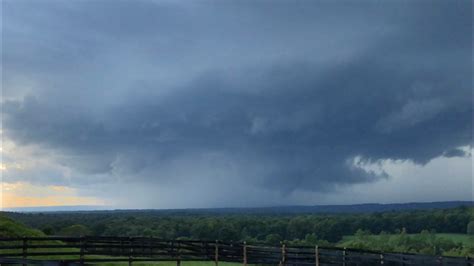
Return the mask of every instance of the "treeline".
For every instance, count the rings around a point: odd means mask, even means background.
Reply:
[[[302,243],[335,243],[341,240],[343,236],[355,234],[359,230],[375,233],[397,233],[404,229],[406,233],[418,233],[424,230],[442,233],[466,233],[469,222],[474,220],[474,207],[459,207],[454,209],[373,213],[373,214],[296,214],[289,215],[223,214],[189,214],[185,212],[165,215],[156,211],[103,211],[81,212],[35,213],[5,213],[10,217],[32,227],[40,230],[49,235],[87,235],[110,236],[137,236],[154,237],[170,239],[186,239],[242,241],[274,244],[284,240]]]

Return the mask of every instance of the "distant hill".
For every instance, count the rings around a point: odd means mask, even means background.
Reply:
[[[45,236],[42,232],[38,230],[32,229],[9,218],[4,216],[5,215],[0,215],[0,237],[20,237],[27,236],[31,237],[36,236]]]
[[[41,207],[16,208],[6,209],[6,211],[19,212],[82,212],[86,211],[107,212],[141,212],[145,211],[166,214],[256,214],[289,214],[334,213],[368,213],[394,211],[417,210],[444,209],[453,208],[461,206],[474,206],[474,201],[450,201],[446,202],[424,202],[404,203],[382,204],[374,203],[347,205],[324,205],[302,206],[283,206],[265,207],[243,208],[208,208],[186,209],[114,209],[116,210],[109,209],[105,206],[63,206]]]
[[[279,207],[257,208],[254,211],[261,212],[271,212],[294,213],[366,213],[381,212],[394,211],[417,210],[442,209],[454,208],[462,206],[474,206],[474,201],[451,201],[449,202],[440,202],[408,203],[380,204],[374,203],[347,205],[326,205],[304,206],[285,206]]]
[[[334,213],[368,213],[394,211],[419,210],[442,209],[456,208],[462,206],[474,206],[474,201],[452,201],[448,202],[434,202],[412,203],[377,204],[377,203],[346,205],[324,205],[302,206],[279,206],[271,207],[249,208],[220,208],[198,209],[176,210],[162,210],[169,212],[180,212],[203,213],[238,213],[261,214],[291,214]]]

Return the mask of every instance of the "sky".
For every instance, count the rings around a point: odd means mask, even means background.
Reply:
[[[223,1],[87,0],[66,1],[50,0],[2,0],[2,50],[1,145],[2,207],[69,205],[100,205],[122,208],[252,207],[257,206],[410,202],[472,200],[474,190],[472,168],[473,134],[472,5],[471,0],[313,1],[227,0]]]

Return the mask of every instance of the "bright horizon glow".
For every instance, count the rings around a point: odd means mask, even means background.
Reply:
[[[101,206],[105,203],[98,198],[92,197],[86,197],[77,195],[77,190],[66,186],[42,186],[30,184],[26,182],[17,182],[15,183],[3,183],[1,196],[2,200],[2,209],[7,208],[34,207],[62,206],[83,205],[94,205]]]

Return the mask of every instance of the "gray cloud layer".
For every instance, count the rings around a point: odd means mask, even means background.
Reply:
[[[3,129],[5,136],[19,145],[35,145],[55,155],[53,159],[83,176],[105,175],[108,181],[141,182],[148,184],[174,183],[178,187],[189,180],[199,185],[199,180],[225,174],[250,186],[289,193],[294,190],[329,191],[336,186],[376,181],[386,175],[364,170],[352,162],[357,158],[372,162],[384,159],[410,160],[423,164],[438,156],[464,156],[458,147],[472,144],[472,1],[409,1],[348,3],[328,1],[266,2],[245,1],[178,3],[147,1],[98,1],[73,2],[43,1],[4,1],[3,69],[4,73]]]

